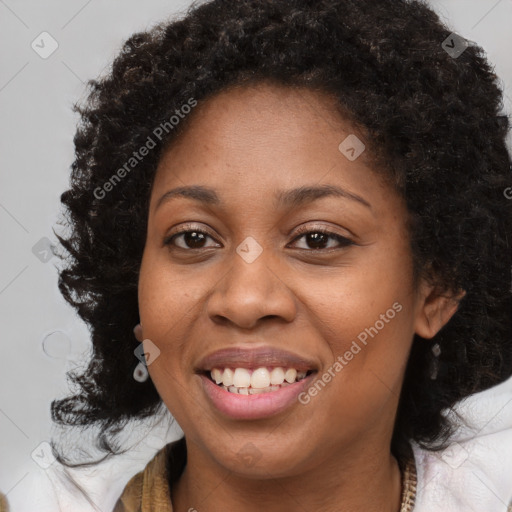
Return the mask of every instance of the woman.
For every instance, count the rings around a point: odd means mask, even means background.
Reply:
[[[54,421],[68,425],[101,425],[99,444],[109,454],[117,453],[112,437],[129,420],[151,416],[164,404],[182,428],[185,437],[164,447],[142,472],[130,479],[114,511],[220,510],[406,511],[415,509],[416,467],[412,445],[441,450],[457,426],[442,414],[463,398],[504,381],[512,372],[510,270],[511,266],[512,204],[504,192],[512,183],[505,140],[509,120],[500,114],[502,94],[481,49],[454,36],[424,3],[401,0],[252,0],[214,0],[192,8],[184,18],[131,36],[105,78],[93,82],[88,104],[76,108],[81,115],[70,189],[61,196],[73,231],[60,239],[70,258],[60,277],[60,290],[91,328],[94,356],[86,372],[72,377],[82,392],[51,404]],[[133,325],[140,344],[133,343]]]

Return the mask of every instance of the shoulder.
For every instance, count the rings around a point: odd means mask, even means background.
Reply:
[[[447,413],[450,419],[457,427],[446,448],[438,451],[430,451],[413,442],[418,470],[418,492],[416,512],[429,512],[434,510],[461,511],[473,510],[499,512],[512,512],[512,490],[510,479],[512,472],[512,378],[502,384],[468,397],[454,407],[453,411]]]

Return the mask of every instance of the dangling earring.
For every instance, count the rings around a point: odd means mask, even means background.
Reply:
[[[143,363],[139,362],[135,369],[133,373],[133,377],[136,381],[141,383],[146,381],[148,379],[149,375],[149,374],[146,367]]]
[[[149,375],[146,365],[141,362],[140,361],[135,368],[133,373],[133,377],[136,381],[141,383],[146,381],[148,379]],[[140,323],[134,327],[133,331],[137,341],[142,342],[142,327]]]
[[[441,354],[441,350],[440,346],[437,342],[431,349],[434,356],[434,357],[431,364],[430,371],[430,377],[432,380],[436,380],[438,375],[439,367],[439,355]]]

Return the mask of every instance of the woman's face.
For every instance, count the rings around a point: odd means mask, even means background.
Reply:
[[[147,236],[139,280],[140,319],[147,352],[158,346],[159,354],[149,366],[150,375],[163,401],[179,423],[189,441],[211,462],[241,474],[265,477],[297,474],[342,455],[368,454],[389,445],[406,362],[415,331],[426,336],[424,292],[414,287],[411,251],[405,227],[406,211],[404,203],[368,166],[365,152],[355,159],[362,146],[338,146],[355,131],[338,117],[329,98],[313,92],[262,85],[224,92],[197,107],[190,125],[159,162],[151,195]],[[215,366],[216,377],[242,390],[242,394],[223,389],[208,377]],[[279,366],[293,383],[296,369],[304,379],[288,385],[270,384],[284,381]]]

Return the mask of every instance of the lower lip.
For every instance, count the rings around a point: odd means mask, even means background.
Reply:
[[[242,395],[229,392],[216,384],[205,375],[200,375],[205,393],[216,408],[226,416],[235,419],[259,419],[275,415],[285,410],[298,401],[298,396],[302,391],[308,387],[316,372],[315,372],[302,380],[281,388],[276,391],[251,395]]]

